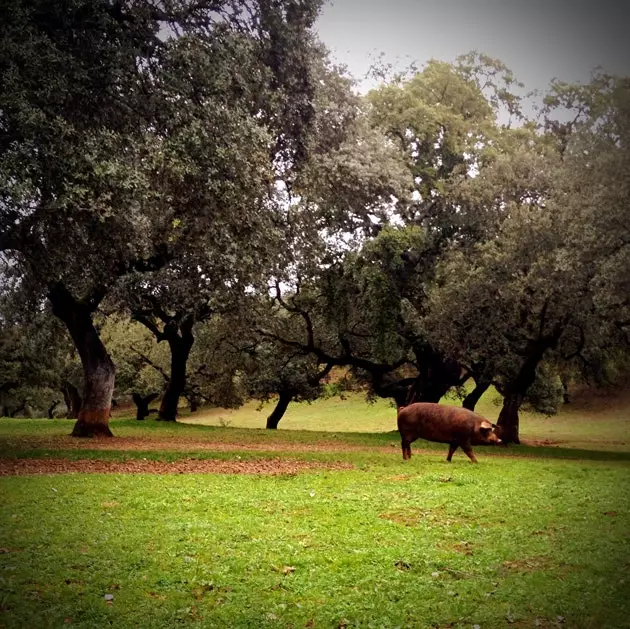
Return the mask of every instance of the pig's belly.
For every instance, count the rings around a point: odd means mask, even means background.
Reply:
[[[435,427],[426,427],[418,433],[418,438],[440,443],[466,443],[470,438],[468,434],[456,430],[452,430]]]

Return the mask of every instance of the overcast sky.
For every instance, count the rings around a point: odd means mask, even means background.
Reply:
[[[413,60],[421,64],[432,58],[451,61],[458,55],[474,49],[502,60],[528,88],[544,89],[553,77],[568,81],[588,82],[592,69],[599,65],[613,73],[630,75],[630,0],[328,0],[318,23],[319,36],[331,50],[336,60],[345,64],[356,78],[361,79],[380,52],[385,53],[385,60],[403,67]]]

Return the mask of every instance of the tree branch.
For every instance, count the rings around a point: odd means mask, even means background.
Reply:
[[[276,299],[280,305],[288,311],[300,315],[303,319],[305,323],[307,335],[307,346],[309,350],[314,352],[315,348],[314,335],[314,328],[310,314],[306,311],[296,306],[290,306],[283,298],[281,293],[280,284],[277,279],[275,282],[276,295]],[[299,283],[298,285],[298,291],[299,289]]]
[[[134,347],[131,347],[131,350],[137,354],[145,363],[152,367],[162,375],[165,381],[165,382],[169,382],[170,378],[169,374],[159,365],[157,364],[148,357]]]
[[[314,385],[318,384],[323,378],[327,376],[335,365],[332,363],[327,363],[325,367],[314,375],[312,378],[308,379],[309,384]]]
[[[136,311],[132,313],[132,318],[146,327],[155,337],[158,343],[166,340],[166,335],[160,330],[155,322],[151,319],[146,314]]]

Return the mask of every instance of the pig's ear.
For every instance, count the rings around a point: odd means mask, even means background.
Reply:
[[[482,421],[480,425],[480,431],[485,434],[491,433],[492,429],[492,425],[490,422],[486,421]]]

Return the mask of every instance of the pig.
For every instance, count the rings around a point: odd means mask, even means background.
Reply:
[[[450,447],[446,460],[450,462],[456,449],[460,446],[473,464],[478,462],[472,450],[472,445],[483,445],[500,444],[501,440],[497,432],[497,426],[478,414],[464,408],[440,405],[435,403],[414,403],[398,409],[398,427],[401,437],[403,460],[411,458],[411,443],[419,438],[441,443],[448,443]]]

